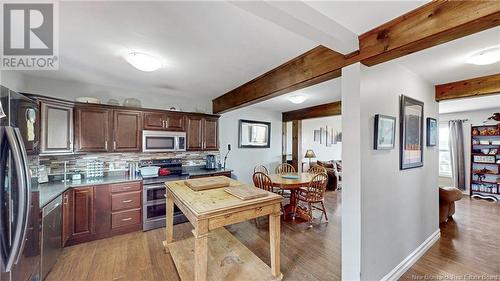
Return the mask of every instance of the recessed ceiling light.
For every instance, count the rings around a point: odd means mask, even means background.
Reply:
[[[295,95],[288,97],[288,100],[293,103],[295,104],[299,104],[304,102],[306,99],[306,97],[302,95]]]
[[[487,65],[495,63],[500,61],[500,46],[497,46],[489,48],[480,51],[472,55],[468,58],[466,62],[470,64],[479,65]]]
[[[134,67],[142,71],[149,72],[154,71],[162,67],[162,64],[159,59],[156,58],[148,54],[137,52],[130,52],[125,59],[129,63]]]

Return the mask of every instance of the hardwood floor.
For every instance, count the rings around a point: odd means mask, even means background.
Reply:
[[[137,232],[65,248],[61,257],[45,281],[84,281],[91,280],[100,281],[117,280],[121,281],[156,280],[180,280],[170,255],[163,252],[162,242],[165,238],[164,228],[146,232]],[[309,229],[307,223],[291,222],[282,222],[281,243],[281,269],[285,280],[340,280],[341,272],[340,224],[341,218],[341,207],[340,192],[326,192],[326,205],[329,223],[319,222]],[[257,226],[253,220],[226,227],[230,232],[267,264],[270,265],[269,246],[269,227],[267,218],[260,218]],[[189,223],[174,226],[174,239],[190,235],[191,227]],[[315,212],[315,217],[320,218],[320,212]]]
[[[500,280],[500,204],[465,197],[456,203],[456,213],[453,220],[441,225],[441,239],[411,268],[404,274],[400,280]]]

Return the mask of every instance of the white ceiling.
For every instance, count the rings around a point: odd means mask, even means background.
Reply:
[[[497,108],[500,112],[500,94],[496,95],[493,95],[471,98],[457,100],[443,101],[439,102],[439,113],[442,114],[459,112],[479,110],[492,109]]]
[[[465,63],[466,59],[472,54],[483,49],[494,46],[500,46],[500,26],[490,29],[455,40],[402,57],[396,60],[397,61],[433,84],[441,84],[463,80],[472,78],[500,73],[500,62],[494,64],[479,66]]]
[[[283,112],[293,110],[299,109],[322,104],[341,100],[341,78],[336,78],[299,90],[283,95],[264,101],[254,105],[255,107],[265,109]],[[289,97],[297,94],[303,95],[307,98],[302,104],[294,104],[287,99]]]
[[[70,80],[129,89],[138,89],[141,93],[158,92],[181,97],[211,99],[220,95],[305,52],[318,44],[240,9],[226,2],[69,2],[60,2],[60,69],[56,71],[26,71],[24,75],[29,75],[64,80]],[[155,72],[147,73],[139,71],[130,66],[122,57],[131,51],[142,51],[163,59],[166,67]]]
[[[406,13],[431,1],[427,0],[418,1],[406,0],[404,1],[304,1],[310,6],[321,13],[334,20],[353,32],[359,35],[368,31],[380,25]]]

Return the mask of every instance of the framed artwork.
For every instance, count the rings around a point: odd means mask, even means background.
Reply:
[[[423,117],[424,103],[406,96],[402,95],[400,103],[400,168],[401,170],[414,168],[423,166]]]
[[[247,120],[239,120],[239,148],[270,148],[270,139],[271,123],[267,122]]]
[[[431,146],[429,147],[435,146],[437,145],[438,137],[438,127],[437,120],[433,118],[427,118],[426,126],[427,128],[427,132],[426,130],[427,136],[427,146]]]
[[[313,137],[315,142],[319,142],[321,138],[321,131],[319,130],[313,130]]]
[[[396,118],[394,117],[378,114],[376,114],[374,120],[375,120],[374,125],[374,150],[380,150],[393,149],[395,145]]]

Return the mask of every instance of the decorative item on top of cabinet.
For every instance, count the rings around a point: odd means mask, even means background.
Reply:
[[[187,115],[187,150],[195,151],[204,150],[208,151],[213,150],[218,150],[218,117],[214,117],[192,114],[194,115]]]
[[[75,151],[96,152],[109,152],[111,147],[109,143],[110,131],[111,131],[110,118],[111,110],[104,107],[94,106],[77,106],[75,112]]]
[[[185,114],[174,112],[144,112],[144,129],[149,130],[155,130],[178,131],[185,131],[185,125],[184,127],[185,119]]]
[[[73,153],[73,105],[74,104],[54,101],[42,100],[40,101],[41,109],[40,113],[41,119],[41,145],[40,152],[43,154],[56,154]]]

